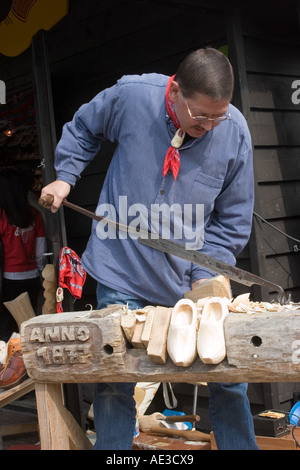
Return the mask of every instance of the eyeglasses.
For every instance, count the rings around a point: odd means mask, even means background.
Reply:
[[[194,121],[202,122],[211,121],[215,123],[217,123],[230,119],[231,116],[230,113],[214,118],[209,118],[203,115],[193,116],[187,103],[185,98],[183,97],[184,100],[189,114],[190,118],[196,120]]]

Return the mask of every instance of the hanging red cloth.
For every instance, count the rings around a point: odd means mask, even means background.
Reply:
[[[84,284],[86,279],[86,272],[83,268],[81,264],[81,258],[71,249],[67,247],[63,247],[60,252],[59,259],[59,277],[58,281],[59,287],[57,291],[57,312],[59,313],[63,311],[62,307],[63,293],[63,288],[67,288],[74,298],[78,299],[81,298]]]

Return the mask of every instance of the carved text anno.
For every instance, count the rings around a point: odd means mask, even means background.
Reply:
[[[48,342],[68,342],[79,341],[84,342],[88,340],[90,336],[89,329],[86,325],[81,325],[77,326],[73,325],[68,326],[66,325],[59,325],[61,326],[48,327],[36,327],[32,329],[30,337],[30,342],[37,342],[41,343]]]

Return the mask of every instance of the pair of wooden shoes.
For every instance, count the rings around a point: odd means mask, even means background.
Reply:
[[[186,367],[192,364],[198,354],[202,362],[210,364],[218,364],[226,357],[226,350],[224,334],[224,321],[229,312],[228,309],[228,299],[221,297],[212,297],[205,303],[201,317],[199,329],[197,330],[198,315],[195,303],[189,299],[181,299],[174,307],[172,312],[167,341],[167,350],[171,359],[176,365]]]

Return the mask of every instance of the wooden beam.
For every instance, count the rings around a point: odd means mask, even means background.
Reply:
[[[61,384],[42,384],[36,383],[36,395],[40,437],[41,450],[52,450],[58,448],[68,450],[70,449],[69,438],[66,425],[65,425],[62,412],[64,408],[63,407]]]
[[[38,430],[38,423],[36,422],[24,422],[26,423],[13,424],[1,425],[1,432],[2,436],[7,436],[20,434],[37,432]]]
[[[37,127],[39,139],[40,153],[43,157],[41,164],[42,176],[44,185],[48,184],[56,179],[56,175],[54,167],[54,159],[56,144],[56,135],[52,94],[51,79],[48,60],[48,51],[44,31],[40,31],[37,35],[33,37],[32,45],[33,65],[34,82],[35,90],[35,107],[37,118]],[[47,224],[47,235],[52,247],[55,268],[58,279],[58,269],[59,253],[62,247],[67,245],[67,240],[63,207],[55,215],[46,210]],[[73,386],[66,390],[66,395],[67,407],[77,418],[77,422],[83,422],[81,410],[81,402],[78,388]],[[70,311],[73,310],[73,303],[70,295],[66,291],[64,302],[64,307]]]
[[[61,314],[40,316],[23,323],[21,330],[22,349],[24,361],[28,374],[37,382],[58,383],[137,382],[143,381],[166,382],[188,382],[192,383],[203,382],[296,382],[300,380],[300,310],[286,309],[279,311],[238,314],[233,312],[226,317],[224,330],[227,352],[227,358],[218,365],[203,364],[198,357],[190,367],[180,367],[173,364],[169,357],[165,364],[154,364],[148,356],[146,350],[128,348],[121,327],[122,310],[116,311],[112,314],[102,317],[101,310],[90,313],[84,312],[68,312]]]
[[[56,179],[54,164],[55,147],[57,143],[54,117],[51,80],[49,68],[47,47],[44,32],[42,31],[33,37],[32,47],[33,63],[33,70],[35,97],[35,105],[37,128],[39,141],[40,153],[42,155],[41,168],[44,185],[48,184]],[[49,240],[51,243],[54,256],[54,264],[57,265],[59,254],[61,247],[67,244],[63,212],[62,208],[57,214],[53,214],[49,211],[45,212],[47,220],[47,232]]]
[[[81,428],[73,417],[64,406],[62,388],[61,384],[46,384],[36,383],[36,394],[39,423],[40,440],[41,444],[41,450],[68,450],[72,449],[85,450],[91,450],[92,445]]]
[[[30,392],[35,389],[35,384],[33,380],[30,378],[28,378],[18,385],[15,386],[7,390],[2,390],[0,393],[0,408],[5,406],[13,401],[14,401]]]

